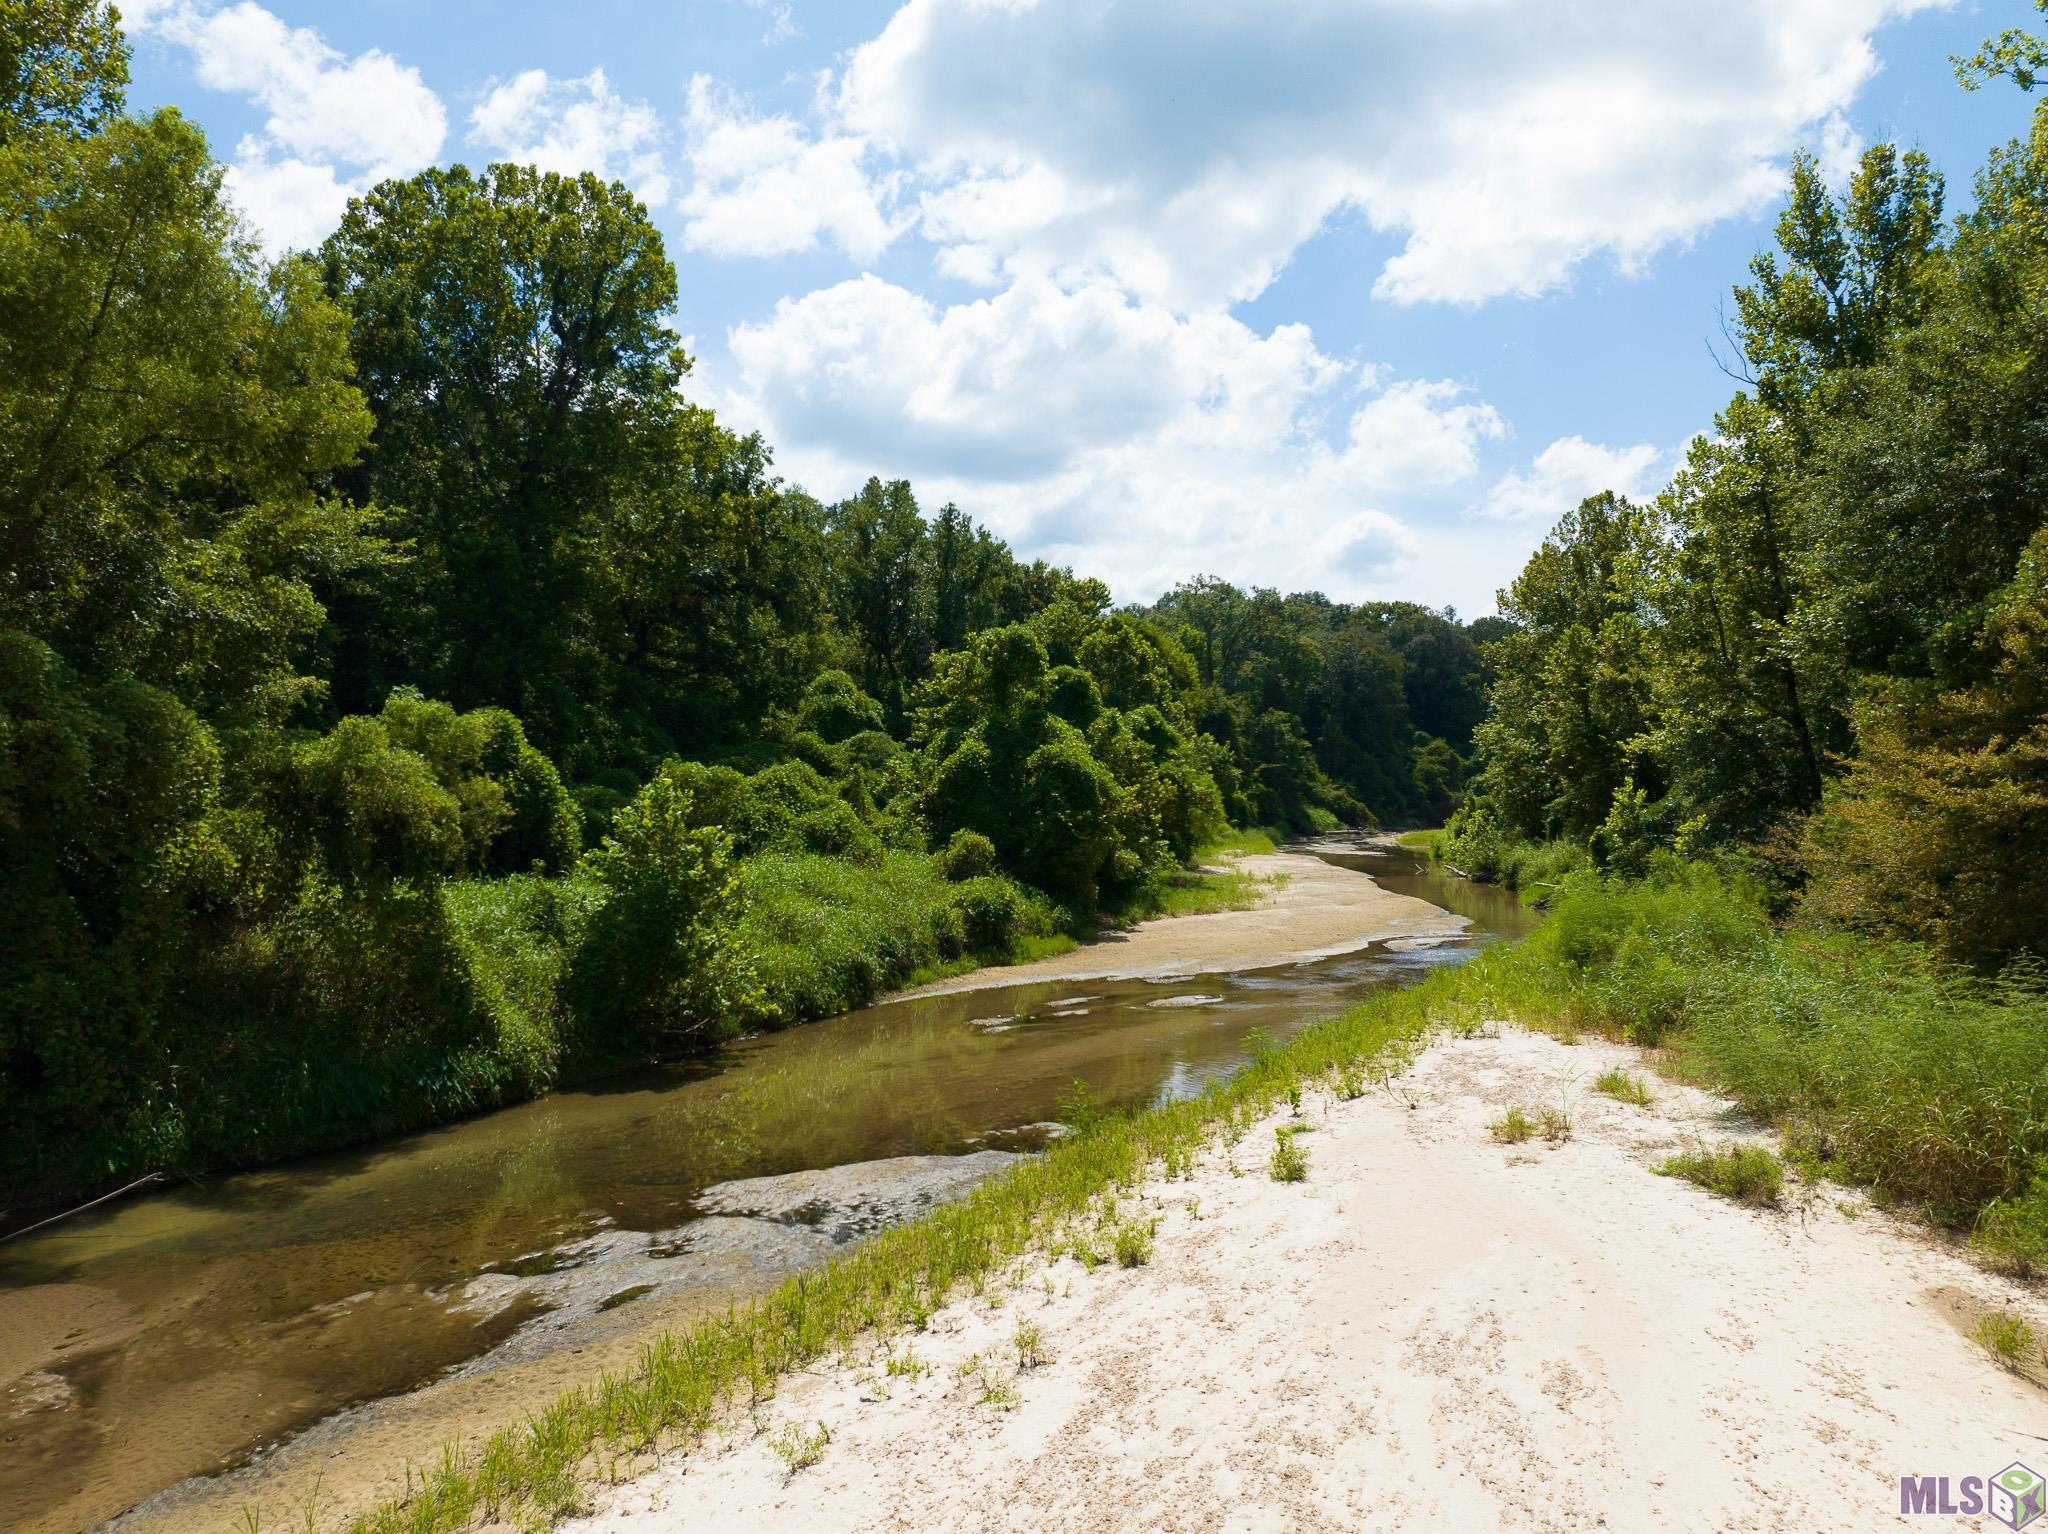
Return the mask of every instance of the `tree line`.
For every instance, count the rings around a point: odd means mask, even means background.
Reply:
[[[363,194],[320,249],[265,264],[230,204],[204,135],[175,110],[126,110],[127,51],[113,9],[98,0],[20,0],[0,13],[0,884],[0,1201],[52,1196],[153,1170],[258,1158],[428,1121],[541,1091],[567,1074],[680,1051],[853,1003],[920,968],[993,957],[1132,911],[1224,827],[1440,817],[1455,803],[1484,694],[1480,645],[1499,629],[1402,603],[1355,606],[1196,579],[1152,606],[1117,608],[1103,583],[1021,557],[953,505],[928,514],[900,479],[827,505],[775,475],[768,446],[689,401],[676,274],[644,209],[619,185],[509,165],[433,169]]]
[[[1774,240],[1735,292],[1733,333],[1743,385],[1661,494],[1644,504],[1602,493],[1564,518],[1502,599],[1511,631],[1491,643],[1489,711],[1476,731],[1476,770],[1444,851],[1482,872],[1560,866],[1577,846],[1610,871],[1637,873],[1659,855],[1737,857],[1820,924],[1930,945],[1948,960],[1992,970],[2048,948],[2048,490],[2048,117],[2037,111],[2028,134],[1989,156],[1968,212],[1946,217],[1944,181],[1921,152],[1875,144],[1838,192],[1811,158],[1797,160]],[[2025,73],[2040,44],[2013,32],[1963,66],[1967,84],[1994,73]]]

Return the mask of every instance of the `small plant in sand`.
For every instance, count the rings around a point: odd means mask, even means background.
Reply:
[[[1652,1099],[1647,1083],[1637,1076],[1616,1066],[1600,1074],[1593,1083],[1594,1090],[1615,1100],[1637,1106],[1647,1106]]]
[[[1298,1082],[1290,1082],[1286,1088],[1286,1095],[1292,1116],[1298,1118],[1302,1115],[1302,1095],[1301,1088]]]
[[[1538,1126],[1545,1141],[1553,1145],[1565,1143],[1571,1139],[1573,1134],[1573,1120],[1569,1108],[1561,1104],[1540,1110]]]
[[[956,1380],[962,1382],[980,1373],[983,1366],[981,1355],[977,1352],[968,1355],[955,1365]]]
[[[1492,1122],[1489,1129],[1493,1139],[1504,1144],[1520,1144],[1532,1138],[1537,1131],[1537,1123],[1517,1104],[1511,1107],[1500,1117]]]
[[[1347,1062],[1337,1073],[1334,1088],[1336,1094],[1341,1100],[1350,1101],[1362,1096],[1366,1089],[1366,1079],[1355,1063]]]
[[[1195,1164],[1196,1148],[1190,1144],[1169,1147],[1162,1159],[1162,1165],[1165,1176],[1168,1180],[1185,1180],[1192,1176]]]
[[[1191,1197],[1186,1202],[1185,1209],[1191,1219],[1200,1220],[1200,1197]]]
[[[929,1371],[929,1366],[917,1357],[913,1348],[906,1346],[901,1354],[891,1351],[886,1355],[885,1372],[890,1377],[917,1379]]]
[[[2018,1371],[2025,1365],[2033,1351],[2034,1335],[2032,1328],[2020,1317],[2004,1311],[1987,1314],[1980,1319],[1977,1331],[1978,1340],[2001,1366],[2009,1370]]]
[[[1282,1128],[1276,1130],[1276,1144],[1268,1165],[1269,1178],[1277,1182],[1301,1182],[1306,1180],[1308,1171],[1308,1155],[1300,1145],[1296,1136]]]
[[[1021,1396],[1011,1383],[984,1370],[981,1377],[982,1388],[975,1404],[1000,1412],[1010,1411],[1020,1404]]]
[[[1702,1147],[1674,1154],[1652,1168],[1658,1175],[1682,1177],[1706,1189],[1739,1202],[1759,1206],[1777,1204],[1783,1191],[1783,1165],[1773,1152],[1761,1146],[1726,1146],[1714,1149]]]
[[[1027,1372],[1041,1366],[1046,1360],[1042,1336],[1038,1327],[1029,1321],[1019,1321],[1011,1341],[1017,1354],[1019,1371]]]
[[[1111,1246],[1116,1262],[1120,1267],[1131,1268],[1144,1265],[1151,1260],[1156,1221],[1134,1217],[1118,1220],[1111,1231]]]
[[[819,1421],[811,1428],[792,1422],[770,1438],[770,1446],[785,1465],[787,1474],[792,1476],[820,1461],[831,1436],[826,1423]]]

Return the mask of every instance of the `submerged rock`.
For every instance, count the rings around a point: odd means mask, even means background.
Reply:
[[[961,1156],[906,1156],[850,1164],[832,1168],[732,1181],[706,1190],[696,1202],[707,1213],[751,1217],[822,1232],[838,1243],[854,1240],[966,1193],[976,1184],[1022,1158],[1010,1151],[985,1150]]]

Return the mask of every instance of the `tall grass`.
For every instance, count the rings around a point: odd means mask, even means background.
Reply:
[[[748,861],[740,879],[746,907],[738,930],[778,1020],[789,1023],[823,1017],[859,1006],[897,985],[953,969],[1014,960],[1028,940],[1064,936],[1069,917],[1045,898],[1007,879],[994,876],[949,883],[934,857],[889,849],[871,866],[815,854],[767,854]]]

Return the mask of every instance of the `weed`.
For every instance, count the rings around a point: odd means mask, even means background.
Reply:
[[[1569,1108],[1562,1104],[1541,1109],[1538,1122],[1544,1141],[1553,1145],[1568,1142],[1573,1136],[1573,1120]]]
[[[1780,1200],[1783,1184],[1783,1165],[1771,1150],[1758,1146],[1731,1145],[1715,1149],[1697,1148],[1672,1155],[1652,1169],[1659,1175],[1681,1177],[1722,1196],[1751,1205],[1773,1205]]]
[[[792,1477],[802,1470],[820,1462],[831,1436],[829,1429],[822,1420],[809,1429],[793,1421],[770,1439],[770,1446],[785,1465],[787,1475]]]
[[[885,1365],[885,1373],[891,1377],[908,1378],[914,1380],[929,1372],[929,1366],[917,1357],[913,1348],[906,1346],[900,1354],[892,1350],[888,1352]]]
[[[1356,1065],[1348,1063],[1337,1072],[1335,1087],[1336,1094],[1340,1099],[1348,1101],[1361,1097],[1366,1089],[1366,1082],[1363,1074]]]
[[[1010,1382],[983,1372],[982,1378],[982,1390],[975,1404],[990,1407],[999,1412],[1013,1410],[1021,1401],[1021,1396]]]
[[[1296,1082],[1289,1082],[1285,1089],[1285,1095],[1289,1105],[1291,1114],[1297,1118],[1301,1116],[1302,1106],[1302,1094],[1300,1084]]]
[[[2032,1328],[2022,1319],[2008,1312],[1985,1314],[1980,1320],[1977,1331],[1978,1340],[2001,1366],[2009,1370],[2018,1371],[2024,1366],[2033,1350],[2034,1336]]]
[[[1041,1366],[1046,1360],[1041,1333],[1036,1325],[1028,1321],[1020,1321],[1013,1335],[1012,1342],[1017,1354],[1019,1371],[1029,1371]]]
[[[1638,1106],[1647,1106],[1652,1100],[1648,1084],[1638,1077],[1616,1066],[1602,1073],[1593,1082],[1594,1090],[1618,1101]]]
[[[1295,1136],[1282,1129],[1276,1129],[1276,1144],[1268,1165],[1268,1176],[1276,1182],[1301,1182],[1306,1180],[1308,1172],[1308,1157]]]
[[[1511,1107],[1489,1126],[1492,1137],[1502,1144],[1520,1144],[1532,1138],[1537,1131],[1537,1125],[1518,1104]]]
[[[1156,1221],[1133,1218],[1116,1222],[1111,1232],[1112,1249],[1119,1267],[1132,1268],[1148,1264],[1153,1254],[1153,1243]]]
[[[2048,1175],[2036,1176],[2023,1192],[1996,1200],[1983,1211],[1972,1234],[1971,1245],[1983,1255],[2010,1270],[2022,1280],[2048,1268]]]
[[[966,1356],[955,1365],[955,1376],[957,1381],[964,1381],[982,1371],[983,1362],[978,1352]]]
[[[1191,1197],[1186,1202],[1185,1209],[1191,1219],[1199,1220],[1201,1218],[1200,1211],[1200,1197]]]

